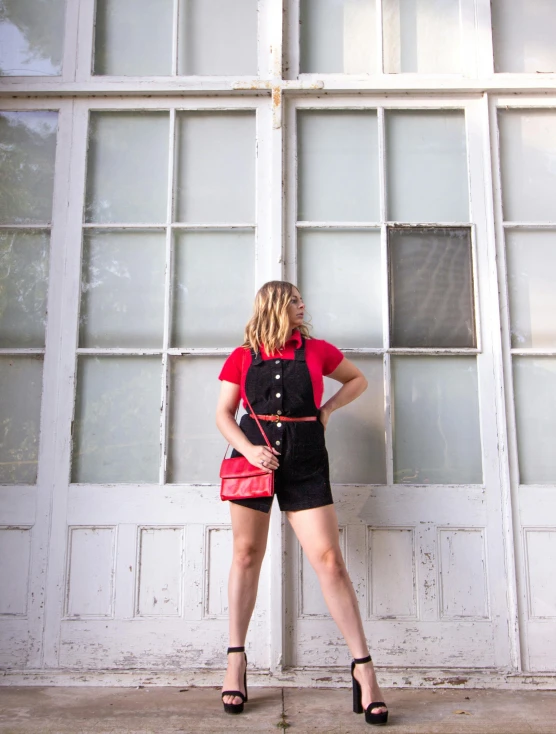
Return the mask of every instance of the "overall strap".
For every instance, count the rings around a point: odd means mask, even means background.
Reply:
[[[304,362],[306,361],[305,352],[305,339],[303,336],[301,345],[298,349],[296,349],[294,353],[294,357],[295,361],[300,361]]]

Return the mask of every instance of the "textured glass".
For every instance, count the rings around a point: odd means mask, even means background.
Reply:
[[[331,481],[336,483],[359,484],[386,484],[384,396],[383,357],[360,357],[348,355],[350,360],[362,371],[369,383],[366,391],[355,401],[332,414],[326,429],[326,441],[330,461]],[[341,387],[340,383],[330,379],[325,379],[324,403]]]
[[[506,256],[510,307],[512,348],[556,348],[556,231],[524,231],[506,231]]]
[[[299,187],[298,220],[327,221],[376,221],[380,220],[379,209],[378,146],[377,117],[375,111],[299,111],[298,116],[298,171]]]
[[[513,356],[513,369],[520,484],[556,484],[556,452],[554,448],[556,440],[556,357],[529,357]]]
[[[380,235],[379,231],[313,230],[298,230],[298,282],[317,337],[325,339],[340,347],[383,347],[381,256]]]
[[[376,0],[300,0],[300,73],[376,73]]]
[[[100,75],[116,75],[131,76],[148,75],[150,76],[172,74],[173,0],[96,0],[94,73]]]
[[[0,230],[0,347],[45,347],[45,332],[48,280],[49,256],[49,234],[45,232],[38,232],[15,230]]]
[[[446,228],[440,229],[403,228],[388,230],[391,295],[391,347],[476,347],[474,315],[471,243],[471,233],[469,229]]]
[[[255,221],[255,171],[256,153],[254,112],[232,112],[180,113],[177,118],[178,153],[177,170],[177,221],[203,223],[251,223]]]
[[[220,389],[218,378],[224,358],[204,357],[171,358],[169,431],[168,452],[168,483],[199,482],[219,483],[219,471],[226,445],[214,422],[214,411]]]
[[[500,145],[503,209],[505,221],[551,222],[555,221],[556,179],[556,110],[502,110],[498,114]]]
[[[236,230],[230,231],[181,232],[176,234],[174,257],[172,347],[191,346],[200,347],[235,346],[243,342],[243,329],[251,314],[254,294],[254,271],[255,261],[254,232]]]
[[[473,484],[482,482],[482,469],[477,370],[475,357],[392,357],[394,447],[394,482],[409,484]]]
[[[165,223],[167,216],[169,117],[166,112],[91,112],[90,133],[87,170],[86,221],[98,223]]]
[[[165,246],[165,233],[149,231],[114,231],[85,232],[83,247],[80,323],[80,347],[130,347],[162,348],[164,313]]]
[[[49,111],[27,111],[7,112],[0,112],[0,223],[23,224],[50,223],[52,216],[52,205],[57,126],[57,113]]]
[[[42,386],[43,357],[0,356],[0,484],[36,484],[37,472]]]
[[[72,481],[87,483],[158,483],[160,459],[161,357],[80,357],[78,363],[76,402],[73,435]]]
[[[66,4],[65,0],[0,0],[0,76],[56,76],[61,75]]]
[[[556,3],[552,0],[491,0],[491,8],[495,71],[500,72],[525,73],[556,72],[556,46],[554,42],[554,32],[556,28]]]
[[[462,72],[461,31],[460,18],[460,0],[384,0],[383,5],[383,23],[384,69],[385,73],[448,73],[457,74]]]
[[[258,71],[257,48],[258,24],[258,0],[179,0],[179,20],[178,73],[182,75],[245,75],[256,76]]]
[[[465,120],[463,111],[400,111],[386,112],[388,217],[392,221],[427,222],[464,222],[469,220],[468,183]]]

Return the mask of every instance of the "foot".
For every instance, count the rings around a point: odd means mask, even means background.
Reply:
[[[365,712],[371,702],[384,701],[383,695],[376,679],[373,662],[357,664],[354,670],[354,676],[361,686],[362,696],[362,705]],[[371,710],[373,714],[385,713],[388,709],[386,707],[380,706]]]
[[[222,691],[231,690],[240,691],[245,695],[244,684],[244,676],[246,668],[245,655],[242,651],[241,653],[230,653],[228,656],[228,664],[226,673],[223,684]],[[243,700],[237,696],[229,695],[223,697],[223,702],[227,704],[240,704]]]

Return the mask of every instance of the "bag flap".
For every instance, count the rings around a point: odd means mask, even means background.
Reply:
[[[266,468],[253,466],[243,457],[236,457],[234,458],[224,459],[220,469],[220,478],[234,478],[264,475],[270,473]]]

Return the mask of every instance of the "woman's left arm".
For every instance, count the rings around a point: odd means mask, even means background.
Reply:
[[[354,400],[365,391],[368,385],[367,380],[363,374],[354,364],[344,357],[342,361],[338,366],[328,377],[338,381],[343,384],[339,391],[334,395],[321,407],[320,414],[320,421],[326,427],[330,414],[334,411],[346,405]]]

